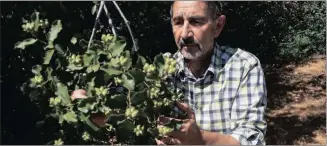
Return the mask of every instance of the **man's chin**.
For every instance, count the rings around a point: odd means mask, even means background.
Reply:
[[[190,60],[194,60],[198,59],[201,55],[199,52],[199,54],[195,54],[193,55],[188,52],[185,51],[185,50],[181,50],[183,51],[180,51],[184,58]]]

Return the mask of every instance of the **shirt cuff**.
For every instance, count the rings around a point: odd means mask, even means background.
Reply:
[[[265,142],[263,134],[261,132],[257,132],[257,131],[245,128],[239,128],[241,129],[237,129],[229,134],[231,136],[237,140],[240,144],[241,145],[265,145]]]

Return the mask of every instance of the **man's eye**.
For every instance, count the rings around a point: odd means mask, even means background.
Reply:
[[[174,21],[174,25],[181,25],[182,23],[182,21]]]
[[[198,20],[193,20],[192,19],[191,24],[199,25],[202,24],[202,21]]]

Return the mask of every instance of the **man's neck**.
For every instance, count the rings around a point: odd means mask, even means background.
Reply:
[[[196,78],[198,78],[202,76],[208,68],[210,64],[211,60],[211,56],[213,55],[214,49],[211,49],[211,51],[207,53],[207,54],[200,58],[195,60],[187,60],[186,63],[188,68]]]

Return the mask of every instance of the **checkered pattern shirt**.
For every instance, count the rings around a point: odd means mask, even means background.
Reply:
[[[264,116],[267,102],[266,99],[267,95],[264,74],[259,61],[255,56],[248,52],[239,49],[221,46],[215,44],[214,53],[211,59],[211,62],[207,70],[201,78],[195,78],[186,66],[182,55],[178,52],[174,54],[175,59],[177,59],[178,72],[175,78],[174,82],[184,93],[186,101],[196,114],[196,121],[199,127],[204,130],[230,135],[240,142],[241,145],[265,145],[264,137],[266,132],[266,127],[267,125]]]

